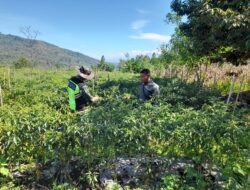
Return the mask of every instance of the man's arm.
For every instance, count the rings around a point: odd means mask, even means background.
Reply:
[[[144,84],[140,85],[139,99],[139,100],[144,101],[146,100],[144,92],[144,88],[143,90],[144,86],[143,85]]]
[[[87,86],[85,85],[84,84],[83,88],[85,95],[85,96],[89,102],[93,102],[93,103],[97,102],[100,98],[98,96],[94,97],[91,95],[89,91]]]
[[[160,90],[158,85],[155,85],[154,88],[153,96],[157,98],[161,97],[160,96]]]
[[[84,96],[87,100],[87,101],[91,102],[93,97],[92,96],[89,91],[87,86],[85,85],[83,85],[82,88],[84,95]]]

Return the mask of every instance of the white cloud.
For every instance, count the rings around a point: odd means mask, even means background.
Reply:
[[[134,20],[136,21],[132,22],[131,27],[133,30],[138,30],[143,28],[151,21],[147,20]]]
[[[133,39],[146,40],[151,40],[164,42],[168,42],[171,38],[171,36],[167,35],[163,35],[155,33],[141,33],[138,35],[134,35],[129,37]]]

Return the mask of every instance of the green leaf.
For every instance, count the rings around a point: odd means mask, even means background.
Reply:
[[[1,167],[0,170],[0,174],[4,176],[9,177],[11,176],[11,174],[9,170],[10,169],[4,168],[6,167]]]
[[[242,175],[245,176],[246,174],[242,169],[239,164],[236,164],[233,168],[233,170],[234,172]]]

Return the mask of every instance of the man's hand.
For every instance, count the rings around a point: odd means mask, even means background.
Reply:
[[[91,100],[94,104],[95,103],[101,100],[102,99],[98,96],[94,96],[96,97],[92,97]]]
[[[135,99],[134,95],[133,95],[126,93],[125,93],[123,97],[122,96],[123,100],[130,100]]]

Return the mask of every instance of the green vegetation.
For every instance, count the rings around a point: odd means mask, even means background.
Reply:
[[[215,1],[205,0],[189,0],[185,1],[181,0],[173,0],[171,7],[176,16],[181,17],[185,16],[187,19],[183,22],[179,22],[179,29],[184,36],[188,38],[190,44],[190,52],[197,56],[208,56],[217,61],[230,61],[235,64],[244,63],[249,55],[250,42],[249,25],[250,27],[249,10],[249,0],[243,0],[240,1],[236,0]]]
[[[0,190],[11,189],[34,189],[47,188],[56,190],[77,189],[117,189],[121,187],[128,189],[202,190],[207,189],[250,190],[249,178],[250,168],[250,111],[247,105],[231,103],[227,104],[223,101],[231,86],[231,76],[237,76],[234,92],[238,92],[239,88],[248,96],[250,91],[248,74],[250,68],[246,66],[236,67],[223,64],[226,60],[235,65],[246,64],[249,59],[249,2],[245,0],[218,1],[208,0],[172,0],[172,12],[167,14],[166,22],[176,24],[176,30],[169,43],[161,46],[161,55],[155,53],[151,56],[141,55],[132,58],[127,54],[126,59],[119,62],[119,71],[114,72],[115,66],[106,62],[103,55],[100,62],[81,54],[62,49],[44,42],[7,35],[0,34],[0,60],[9,63],[10,68],[4,67],[0,68]],[[51,68],[85,64],[91,66],[96,73],[94,80],[89,82],[91,94],[102,97],[100,102],[87,108],[84,113],[71,113],[68,106],[67,83],[74,71],[62,69],[55,71]],[[150,68],[156,76],[154,80],[160,86],[161,94],[156,105],[149,102],[141,102],[135,98],[138,93],[139,79],[138,72],[143,68]],[[126,171],[126,178],[135,180],[128,182],[122,178],[119,169],[119,159],[127,163],[129,159],[134,160],[138,165],[131,162]],[[107,176],[112,180],[108,185],[104,183]],[[49,72],[35,67],[50,68]],[[216,61],[222,64],[213,65]]]
[[[167,69],[170,65],[177,67],[185,65],[187,67],[194,70],[195,69],[202,64],[210,64],[211,62],[209,58],[205,56],[201,57],[202,56],[197,56],[193,53],[191,51],[192,44],[188,38],[177,28],[169,43],[161,46],[161,54],[157,56],[154,52],[151,57],[147,55],[139,55],[134,58],[130,58],[127,53],[127,60],[120,60],[119,66],[119,70],[125,72],[131,72],[138,73],[141,69],[145,68],[149,68],[153,70],[162,70]]]
[[[2,189],[18,187],[26,189],[31,187],[30,184],[37,185],[44,185],[54,189],[73,189],[77,187],[85,188],[99,186],[98,175],[102,169],[111,167],[111,160],[117,157],[153,157],[158,156],[170,158],[182,158],[190,160],[195,164],[194,168],[186,168],[182,176],[167,172],[159,174],[162,179],[159,184],[155,182],[156,178],[148,177],[156,174],[150,171],[145,173],[146,180],[137,181],[136,187],[171,189],[203,189],[207,187],[218,189],[249,189],[247,178],[250,171],[249,154],[250,132],[249,109],[238,109],[233,115],[230,105],[226,105],[218,99],[221,95],[217,90],[203,87],[198,83],[186,83],[176,78],[167,79],[161,78],[154,79],[160,85],[162,94],[157,106],[153,106],[150,102],[142,103],[135,99],[126,98],[137,93],[139,83],[138,76],[132,74],[115,72],[111,73],[102,72],[94,82],[89,84],[93,95],[104,97],[100,103],[87,109],[84,114],[73,114],[69,112],[66,87],[67,80],[74,71],[48,71],[24,69],[19,69],[17,73],[11,76],[11,88],[3,85],[4,97],[4,102],[0,109],[0,176]],[[205,177],[201,170],[203,164],[207,165],[209,171],[215,169],[219,174],[216,180]],[[0,83],[3,84],[3,73],[7,70],[3,68],[0,71]],[[19,171],[21,177],[15,177]]]
[[[161,46],[161,54],[157,58],[154,53],[151,59],[149,56],[138,56],[135,58],[128,58],[120,61],[120,71],[138,72],[143,67],[158,69],[166,68],[170,65],[180,66],[181,65],[185,65],[190,68],[197,68],[204,64],[209,65],[212,63],[222,63],[229,62],[235,65],[245,64],[249,63],[250,37],[249,0],[244,0],[240,1],[236,0],[215,1],[207,0],[173,0],[171,4],[172,12],[168,13],[166,17],[166,23],[176,25],[176,29],[169,43]]]
[[[32,63],[27,59],[22,57],[20,58],[12,64],[15,66],[13,67],[17,69],[24,68],[31,68],[32,67]]]
[[[106,63],[105,61],[105,57],[103,56],[102,55],[100,62],[96,67],[94,64],[93,69],[95,70],[97,69],[101,71],[107,71],[111,72],[115,70],[115,65],[110,63]]]
[[[156,68],[157,66],[161,66],[158,64],[158,60],[155,55],[152,58],[152,60],[149,56],[139,55],[134,58],[133,58],[125,60],[121,60],[119,66],[119,70],[125,72],[132,72],[137,73],[144,68]],[[129,54],[128,57],[129,58]]]

